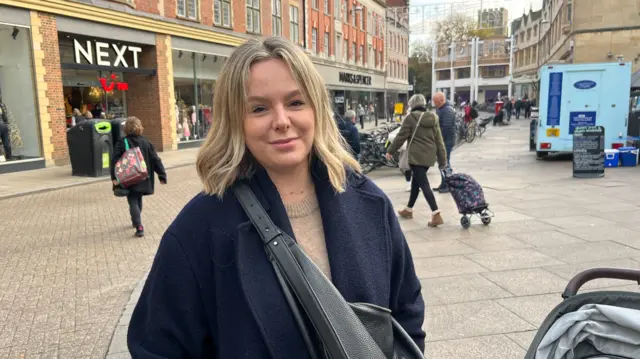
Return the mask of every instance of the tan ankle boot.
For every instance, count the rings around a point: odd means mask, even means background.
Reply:
[[[444,222],[440,210],[438,210],[433,212],[431,220],[428,222],[428,226],[431,227],[437,227],[438,225],[442,225]]]
[[[403,218],[408,219],[412,219],[413,217],[413,212],[410,210],[406,208],[397,212],[399,213],[397,214]]]

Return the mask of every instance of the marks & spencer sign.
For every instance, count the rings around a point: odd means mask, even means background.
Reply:
[[[351,73],[344,72],[340,72],[339,75],[339,81],[345,83],[362,85],[366,85],[370,86],[372,83],[372,77],[370,76],[359,75]]]
[[[81,64],[83,58],[86,63],[92,65],[129,68],[131,67],[137,69],[139,65],[139,54],[142,50],[140,47],[127,45],[123,45],[99,41],[84,40],[80,41],[73,39],[74,56],[75,64]]]

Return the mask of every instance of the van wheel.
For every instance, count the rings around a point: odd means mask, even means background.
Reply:
[[[547,152],[540,151],[536,151],[536,156],[539,160],[540,159],[547,157],[549,153]]]

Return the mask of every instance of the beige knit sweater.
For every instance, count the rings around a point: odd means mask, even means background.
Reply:
[[[322,271],[331,280],[331,274],[329,261],[321,215],[319,205],[315,193],[311,192],[309,196],[300,202],[294,203],[284,203],[297,243],[310,258]]]

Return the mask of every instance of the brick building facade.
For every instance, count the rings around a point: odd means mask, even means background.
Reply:
[[[535,88],[534,84],[537,79],[537,71],[542,65],[550,63],[587,63],[624,61],[632,64],[633,72],[640,71],[640,23],[637,18],[640,13],[640,3],[636,0],[621,0],[612,2],[604,8],[601,1],[591,0],[544,0],[542,9],[525,14],[512,22],[512,31],[517,49],[514,55],[514,70],[515,96],[535,96]]]
[[[255,0],[251,2],[228,0],[161,0],[157,1],[121,0],[95,0],[90,3],[68,0],[0,0],[0,88],[18,126],[13,161],[0,164],[0,173],[69,164],[71,158],[67,139],[75,120],[73,109],[111,119],[135,115],[142,120],[147,138],[161,151],[198,146],[210,127],[215,82],[224,63],[235,47],[252,37],[276,35],[288,38],[305,49],[326,81],[327,88],[338,112],[362,106],[375,108],[375,116],[384,117],[382,110],[387,92],[406,92],[406,67],[398,67],[392,75],[401,84],[387,83],[387,64],[385,0]],[[12,78],[12,67],[20,68],[23,75],[18,92],[7,90]],[[406,64],[403,52],[395,61]]]

